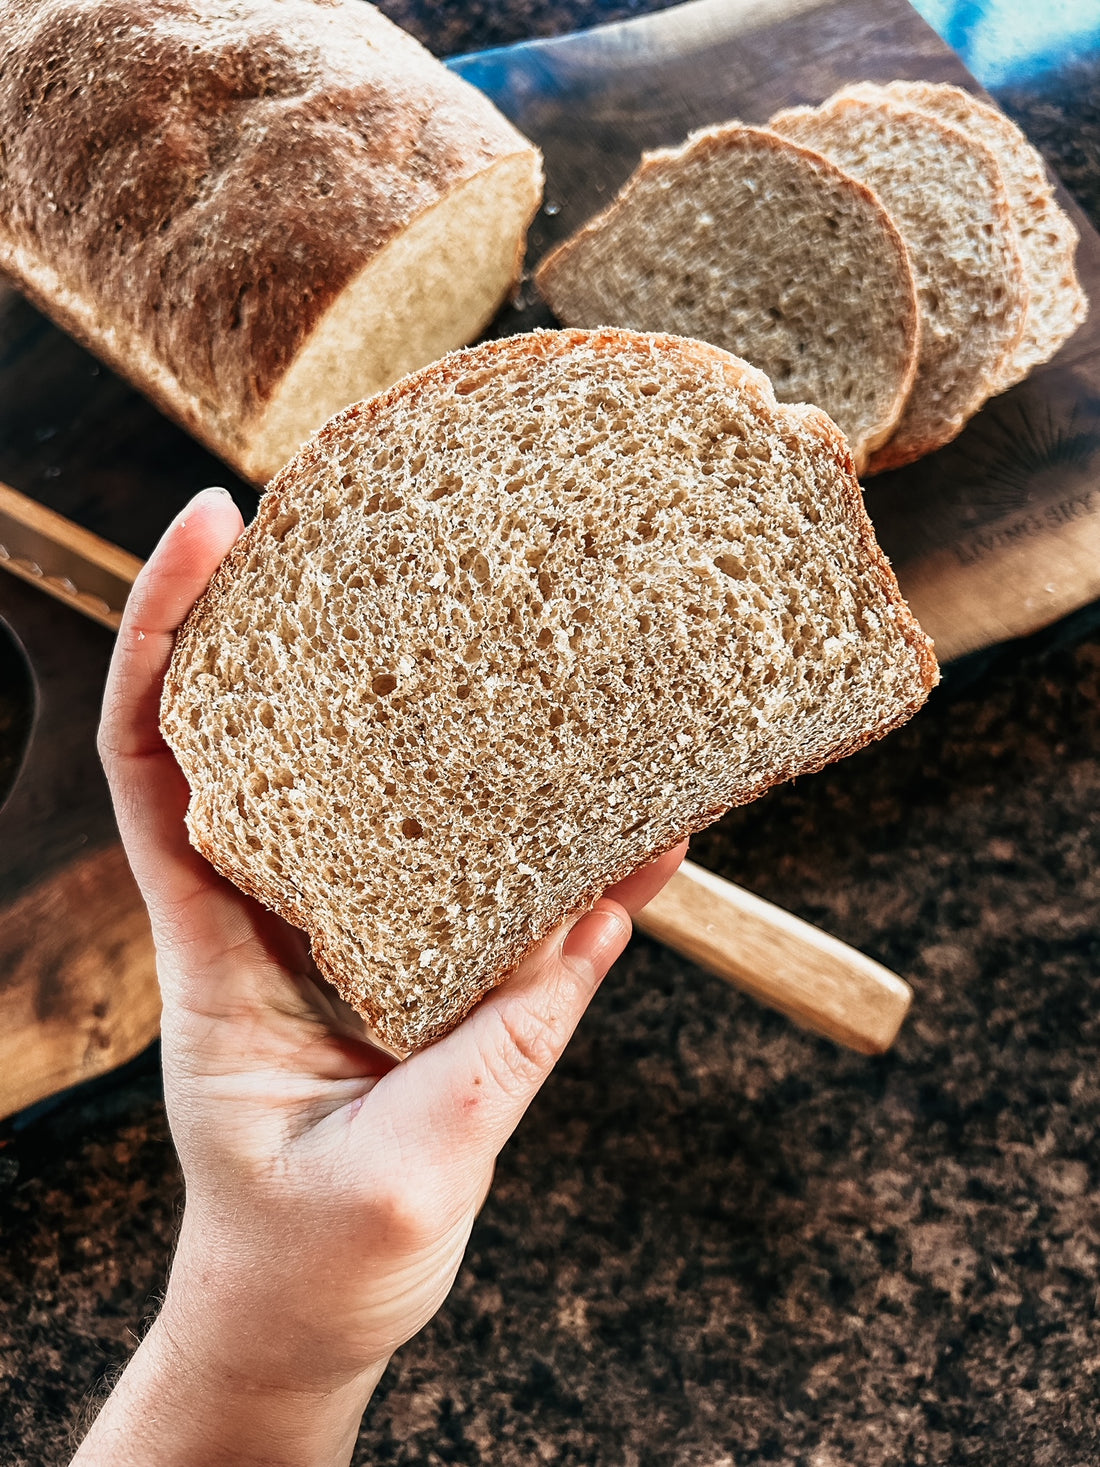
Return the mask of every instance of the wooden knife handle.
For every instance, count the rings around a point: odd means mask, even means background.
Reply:
[[[635,919],[638,928],[803,1026],[863,1054],[884,1053],[894,1041],[913,997],[906,982],[867,956],[800,919],[686,860],[674,877]]]

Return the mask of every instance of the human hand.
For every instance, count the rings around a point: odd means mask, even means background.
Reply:
[[[400,1063],[370,1044],[360,1020],[315,973],[305,937],[224,880],[190,847],[184,825],[188,787],[159,731],[159,697],[176,630],[243,527],[240,515],[223,491],[205,491],[172,524],[131,593],[108,681],[99,741],[127,854],[150,911],[164,1001],[162,1031],[166,1107],[186,1182],[186,1210],[164,1305],[142,1348],[75,1459],[82,1464],[338,1463],[350,1458],[360,1415],[391,1354],[433,1315],[451,1287],[500,1151],[564,1048],[599,983],[630,937],[630,917],[662,887],[684,854],[681,846],[608,892],[592,912],[554,932],[451,1034]]]

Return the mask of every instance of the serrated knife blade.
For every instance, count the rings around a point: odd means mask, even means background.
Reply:
[[[117,630],[129,591],[143,561],[8,486],[0,481],[0,567],[113,630]]]

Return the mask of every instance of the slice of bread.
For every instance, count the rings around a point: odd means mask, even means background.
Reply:
[[[310,933],[318,966],[386,1044],[401,1053],[444,1033],[545,934],[626,874],[731,807],[879,737],[918,709],[936,678],[935,659],[875,541],[843,438],[820,410],[779,406],[764,375],[720,350],[693,341],[609,331],[540,333],[497,341],[454,355],[335,417],[272,482],[258,513],[181,630],[163,695],[162,728],[192,788],[188,824],[194,843],[224,875]]]
[[[996,388],[1002,391],[1022,380],[1033,367],[1049,360],[1087,317],[1088,303],[1075,271],[1075,255],[1079,237],[1076,227],[1057,202],[1042,156],[1005,114],[958,87],[927,82],[895,81],[880,89],[868,83],[845,91],[870,96],[880,93],[934,115],[971,135],[996,154],[1008,195],[1029,290],[1029,305],[1023,337]]]
[[[363,0],[4,0],[0,98],[0,267],[37,304],[247,478],[262,483],[336,410],[475,338],[519,277],[528,224],[542,195],[540,155],[483,96]]]
[[[859,471],[897,424],[917,369],[919,324],[913,271],[901,236],[873,192],[819,155],[762,129],[732,124],[694,134],[681,148],[648,153],[612,205],[544,260],[536,275],[538,287],[560,321],[575,326],[611,325],[698,337],[736,353],[767,373],[781,402],[810,402],[825,409],[847,435]]]
[[[917,281],[921,318],[921,353],[916,379],[898,427],[889,442],[871,457],[870,471],[906,464],[950,441],[995,389],[1023,339],[1029,294],[1005,186],[995,154],[970,135],[894,98],[869,98],[840,91],[815,108],[790,108],[772,117],[770,125],[785,136],[824,153],[873,188],[894,219],[909,248]]]

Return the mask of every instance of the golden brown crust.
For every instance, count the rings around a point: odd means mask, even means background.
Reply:
[[[161,715],[170,738],[172,720],[186,697],[184,671],[196,653],[208,644],[221,601],[273,524],[292,506],[297,484],[312,481],[321,467],[333,461],[337,448],[431,383],[456,383],[501,364],[564,356],[579,349],[620,357],[630,353],[670,354],[713,371],[716,367],[733,386],[758,398],[761,413],[775,416],[777,408],[764,375],[715,347],[671,337],[649,337],[610,330],[547,332],[496,341],[452,356],[410,377],[375,399],[352,406],[332,420],[272,483],[254,521],[229,554],[181,630],[164,689]],[[686,812],[671,832],[666,828],[651,849],[609,864],[577,898],[534,921],[482,971],[471,975],[460,993],[454,995],[445,1020],[428,1021],[385,1010],[343,971],[333,949],[333,922],[316,921],[288,897],[286,888],[254,869],[244,870],[218,846],[200,815],[190,822],[193,842],[222,874],[291,922],[309,931],[319,971],[362,1013],[369,1028],[398,1054],[440,1037],[513,969],[550,931],[594,905],[604,890],[671,846],[712,822],[729,806],[709,804]],[[826,415],[813,408],[783,408],[776,420],[813,435],[836,463],[842,483],[844,515],[854,527],[893,616],[914,656],[918,691],[908,705],[812,759],[792,753],[768,779],[739,795],[738,804],[755,799],[781,780],[813,770],[880,737],[915,712],[938,676],[930,644],[902,601],[891,567],[876,543],[854,474],[846,441]]]
[[[9,0],[5,15],[6,65],[0,73],[0,130],[6,153],[0,176],[0,264],[44,309],[206,442],[231,458],[322,315],[374,255],[449,191],[496,161],[531,147],[483,97],[362,0],[229,0],[221,5],[185,0]]]

